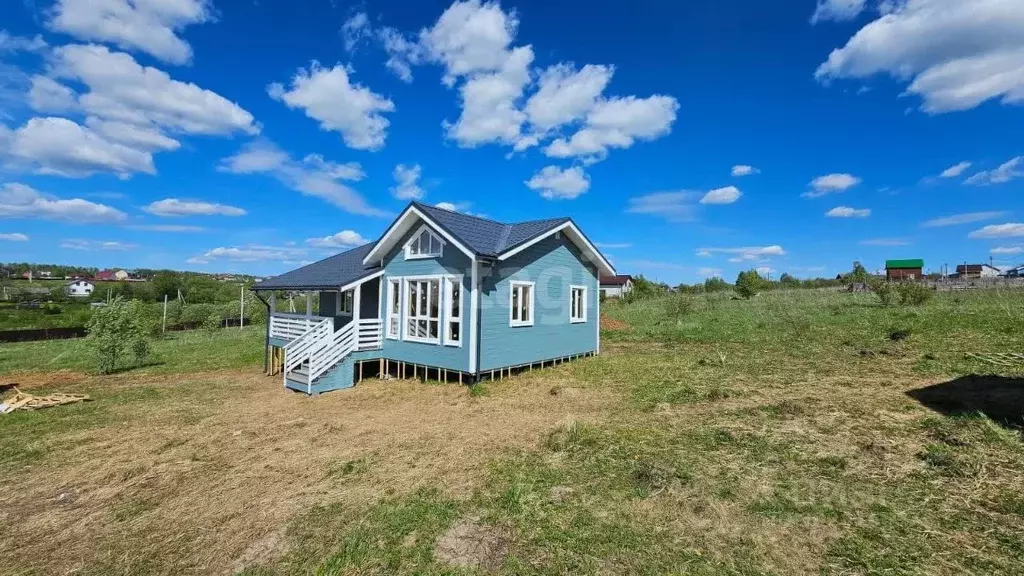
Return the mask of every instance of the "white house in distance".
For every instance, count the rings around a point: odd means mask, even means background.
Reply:
[[[631,291],[633,287],[633,283],[630,275],[616,275],[614,276],[602,276],[600,279],[600,292],[606,297],[619,297],[623,296]]]
[[[76,297],[89,297],[93,292],[95,287],[93,283],[88,280],[82,279],[73,279],[66,285],[66,289],[69,296]]]

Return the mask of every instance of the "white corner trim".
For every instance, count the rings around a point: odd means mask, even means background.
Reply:
[[[605,275],[610,276],[616,275],[615,269],[586,238],[578,228],[571,221],[563,224],[513,249],[499,255],[498,259],[503,261],[525,250],[549,237],[564,231],[570,233],[569,238],[580,248],[584,257],[598,265],[599,269],[599,277],[604,267]]]
[[[595,277],[594,279],[595,285],[599,289],[595,292],[596,312],[596,353],[600,355],[600,321],[601,317],[600,310],[601,301],[600,282],[600,276],[598,268],[595,264]]]
[[[453,236],[445,231],[432,219],[413,205],[406,212],[389,226],[385,233],[370,252],[363,258],[363,263],[367,264],[375,260],[382,260],[393,245],[407,232],[412,229],[415,223],[410,221],[411,218],[416,217],[428,224],[432,230],[446,240],[450,242],[471,259],[475,258],[475,254]]]
[[[469,320],[470,322],[468,334],[469,338],[469,372],[476,375],[477,369],[478,329],[477,319],[479,304],[479,263],[476,258],[473,258],[471,264],[471,280],[470,301]]]
[[[340,287],[339,291],[343,292],[354,288],[368,281],[381,276],[386,272],[383,270],[379,270],[379,271],[349,283]]]

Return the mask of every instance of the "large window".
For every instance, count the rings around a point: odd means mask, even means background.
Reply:
[[[430,343],[440,343],[440,279],[408,279],[406,283],[407,307],[405,312],[406,318],[404,339],[411,341]]]
[[[461,312],[462,290],[462,281],[461,277],[451,277],[445,279],[445,305],[447,312],[445,324],[444,341],[445,345],[461,345]]]
[[[401,313],[400,307],[401,303],[401,282],[397,279],[392,279],[388,281],[387,306],[387,337],[391,339],[398,339],[400,333]]]
[[[407,259],[438,257],[442,255],[444,242],[427,227],[423,225],[419,230],[405,247]]]
[[[582,323],[587,321],[586,298],[586,292],[587,290],[585,286],[570,286],[570,323]]]
[[[533,315],[534,311],[534,283],[530,282],[512,281],[510,287],[510,326],[516,327],[525,326],[532,326],[534,323]]]

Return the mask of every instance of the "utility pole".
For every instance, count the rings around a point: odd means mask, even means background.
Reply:
[[[245,289],[244,284],[240,286],[240,330],[244,328],[244,295]]]
[[[168,297],[165,292],[164,299],[163,311],[162,326],[162,332],[166,333],[166,323],[167,313]]]

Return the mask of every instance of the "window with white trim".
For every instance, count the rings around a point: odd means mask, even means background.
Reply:
[[[534,282],[514,281],[510,283],[510,326],[514,327],[529,326],[533,326],[534,322]]]
[[[587,288],[584,286],[570,286],[570,323],[582,323],[587,321],[586,298]]]
[[[440,278],[436,279],[408,279],[405,284],[407,307],[405,313],[404,339],[411,341],[438,344],[440,340]]]
[[[336,307],[336,315],[352,316],[353,311],[353,306],[354,290],[348,290],[337,295],[335,299]]]
[[[462,277],[449,277],[444,279],[445,287],[445,303],[446,313],[444,337],[444,341],[445,345],[461,346],[461,337],[462,329],[461,314],[462,292]]]
[[[391,339],[399,339],[401,320],[401,281],[398,279],[391,279],[388,281],[387,300],[387,337]]]
[[[410,259],[440,257],[443,253],[444,241],[427,227],[423,225],[406,245],[405,250],[406,259]]]

